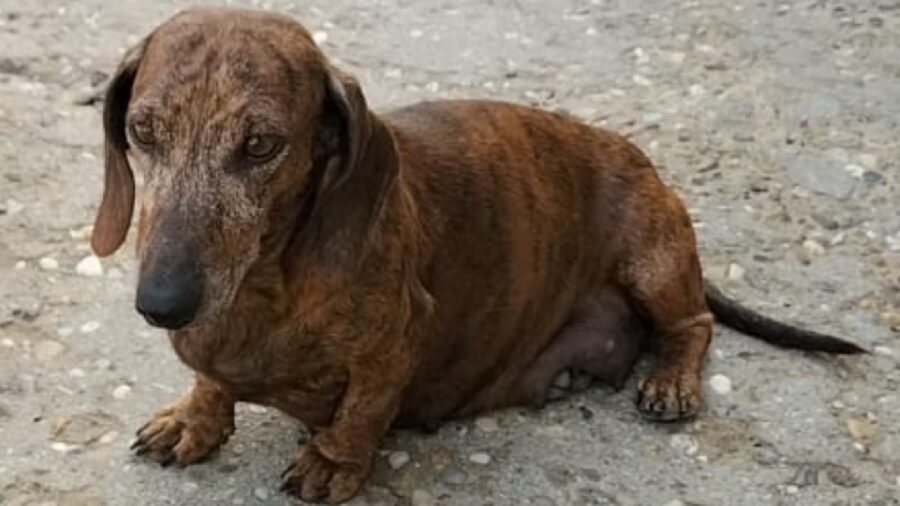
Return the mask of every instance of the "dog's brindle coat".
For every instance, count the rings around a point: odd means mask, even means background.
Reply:
[[[658,336],[659,364],[639,388],[638,407],[647,416],[667,420],[692,416],[700,406],[700,375],[714,323],[707,302],[726,323],[781,345],[841,352],[860,351],[851,344],[784,325],[751,312],[704,285],[690,218],[678,198],[660,179],[648,159],[624,138],[555,114],[489,101],[451,101],[420,104],[379,116],[370,112],[355,80],[331,67],[303,27],[284,16],[219,8],[187,11],[163,24],[125,56],[105,100],[106,186],[92,242],[99,255],[113,253],[124,241],[135,202],[131,162],[143,173],[138,240],[140,266],[137,306],[150,323],[167,328],[177,355],[198,374],[193,391],[160,412],[137,433],[136,449],[164,462],[193,463],[217,449],[234,430],[234,402],[247,401],[273,406],[305,422],[316,434],[285,476],[285,489],[306,499],[346,500],[359,491],[380,440],[390,426],[432,425],[442,420],[507,405],[543,403],[557,373],[572,367],[610,382],[620,383],[630,371],[645,335]]]

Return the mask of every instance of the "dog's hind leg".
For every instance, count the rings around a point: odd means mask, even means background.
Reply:
[[[620,388],[630,374],[648,335],[647,330],[638,315],[634,313],[623,296],[613,288],[608,288],[593,298],[577,312],[535,360],[522,376],[511,395],[509,404],[524,404],[538,406],[585,388],[594,380]]]
[[[695,415],[701,404],[701,375],[712,332],[713,318],[706,305],[701,268],[690,218],[679,200],[670,190],[664,188],[662,192],[651,191],[636,196],[636,207],[654,210],[644,213],[640,220],[629,227],[631,233],[630,254],[620,266],[619,280],[634,304],[648,319],[658,340],[659,357],[655,368],[639,386],[636,405],[643,415],[656,420],[679,420]],[[645,205],[639,203],[642,198],[652,200]]]

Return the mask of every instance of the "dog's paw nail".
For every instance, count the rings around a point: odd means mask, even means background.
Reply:
[[[291,473],[293,472],[296,467],[296,462],[293,462],[282,472],[280,476],[282,480],[286,480]],[[283,486],[287,484],[286,482]]]
[[[168,467],[177,460],[175,454],[170,452],[169,454],[168,454],[162,459],[159,462],[162,467]]]

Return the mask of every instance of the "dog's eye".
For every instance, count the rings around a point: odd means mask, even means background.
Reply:
[[[274,157],[279,152],[282,147],[282,142],[280,138],[270,135],[252,135],[245,141],[245,151],[249,159],[254,162],[259,163],[267,161]]]
[[[144,146],[149,146],[153,144],[155,140],[154,128],[151,119],[140,119],[131,123],[130,127],[131,131],[132,137],[136,142]]]

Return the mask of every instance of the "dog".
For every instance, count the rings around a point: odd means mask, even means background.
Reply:
[[[301,25],[282,14],[206,7],[176,14],[126,53],[104,97],[105,181],[91,244],[100,257],[114,253],[126,239],[136,198],[133,164],[143,177],[136,246],[140,266],[135,306],[150,325],[165,328],[177,356],[197,373],[193,391],[157,413],[137,434],[133,449],[163,463],[192,464],[209,456],[233,434],[235,401],[272,406],[308,425],[314,435],[284,474],[283,490],[306,500],[345,501],[357,494],[368,475],[379,442],[390,427],[433,427],[445,420],[512,405],[539,405],[559,395],[559,374],[579,370],[609,383],[621,385],[650,337],[658,349],[657,364],[638,387],[636,407],[652,420],[677,420],[694,416],[701,404],[701,374],[716,317],[723,323],[781,346],[838,353],[863,352],[850,342],[790,326],[747,310],[704,281],[690,217],[676,194],[662,182],[649,159],[626,139],[558,114],[495,101],[436,101],[376,115],[368,106],[357,80],[332,66]]]

